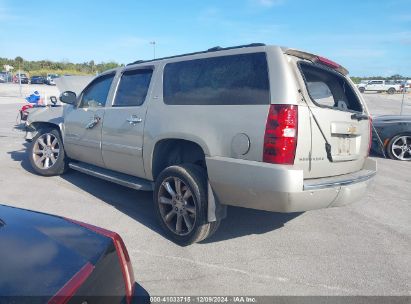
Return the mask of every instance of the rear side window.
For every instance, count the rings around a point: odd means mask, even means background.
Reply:
[[[320,106],[328,107],[345,111],[353,111],[362,112],[362,105],[349,82],[345,78],[345,77],[337,72],[319,65],[304,62],[300,62],[299,66],[306,84],[308,92],[314,103]]]
[[[150,69],[139,69],[137,70],[125,71],[122,75],[117,91],[115,99],[113,106],[117,107],[134,106],[139,106],[143,104],[145,100],[150,83],[153,71]]]
[[[226,56],[201,59],[172,63],[165,65],[163,86],[164,102],[170,105],[236,105],[259,104],[269,104],[269,83],[266,53],[256,53]]]

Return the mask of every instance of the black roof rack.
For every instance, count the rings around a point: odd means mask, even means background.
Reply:
[[[186,56],[199,54],[203,54],[205,53],[218,51],[235,49],[240,48],[252,47],[265,46],[265,44],[263,43],[253,43],[249,44],[243,45],[229,47],[223,48],[219,46],[213,47],[205,51],[201,51],[197,52],[183,54],[153,59],[151,60],[138,60],[134,62],[127,64],[127,66],[141,63],[145,63],[163,60],[166,59],[176,58]]]

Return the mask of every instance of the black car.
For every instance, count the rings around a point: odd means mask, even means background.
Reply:
[[[373,122],[375,129],[373,132],[372,143],[372,151],[379,154],[384,154],[392,159],[406,161],[411,161],[411,116],[389,115],[385,115],[374,118]]]
[[[0,303],[132,303],[135,283],[130,259],[126,248],[121,238],[117,233],[84,223],[61,217],[0,205]]]
[[[42,76],[32,76],[30,80],[30,83],[33,84],[45,84],[46,82],[46,78]]]

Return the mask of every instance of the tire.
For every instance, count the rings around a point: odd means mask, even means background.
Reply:
[[[201,167],[191,164],[184,164],[176,166],[171,166],[162,171],[156,180],[155,187],[153,195],[157,217],[167,237],[179,245],[186,246],[203,240],[211,236],[218,229],[219,221],[208,223],[207,218],[207,180],[205,172]]]
[[[411,134],[409,133],[407,134],[400,134],[393,137],[389,142],[387,146],[387,153],[390,158],[395,160],[406,161],[411,161]]]
[[[365,92],[365,88],[361,87],[359,89],[360,93],[364,93]]]
[[[396,92],[395,88],[392,88],[392,87],[388,89],[387,92],[387,93],[391,95],[395,93]]]
[[[40,130],[36,136],[33,139],[29,148],[29,159],[33,168],[37,174],[45,176],[53,176],[63,174],[67,170],[68,166],[63,144],[59,131],[56,129],[48,128]]]

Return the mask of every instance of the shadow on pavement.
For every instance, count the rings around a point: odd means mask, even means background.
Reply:
[[[213,236],[200,243],[209,243],[226,240],[253,234],[262,234],[281,228],[289,221],[302,214],[302,212],[298,213],[277,213],[237,207],[233,207],[229,206],[227,212],[227,217],[222,221],[218,230]]]
[[[25,131],[25,126],[24,122],[20,122],[19,124],[17,121],[14,127],[15,130],[24,131]],[[18,117],[17,119],[19,119]]]
[[[138,191],[134,190],[93,177],[70,169],[67,173],[60,177],[82,190],[107,203],[159,234],[163,235],[160,225],[158,224],[152,198],[152,192]],[[227,218],[222,221],[219,229],[212,237],[202,242],[204,244],[236,238],[252,234],[263,234],[279,228],[283,227],[285,223],[300,215],[302,213],[291,213],[283,214],[230,206],[228,207]],[[20,162],[23,169],[34,174],[35,173],[30,164],[26,150],[24,148],[20,150],[8,152],[13,160]],[[27,148],[29,143],[23,144]]]
[[[32,167],[29,160],[27,150],[29,146],[29,144],[30,143],[27,142],[23,143],[23,145],[25,147],[19,150],[7,152],[11,157],[11,159],[15,161],[19,161],[22,167],[22,168],[31,173],[35,174],[35,172]]]

